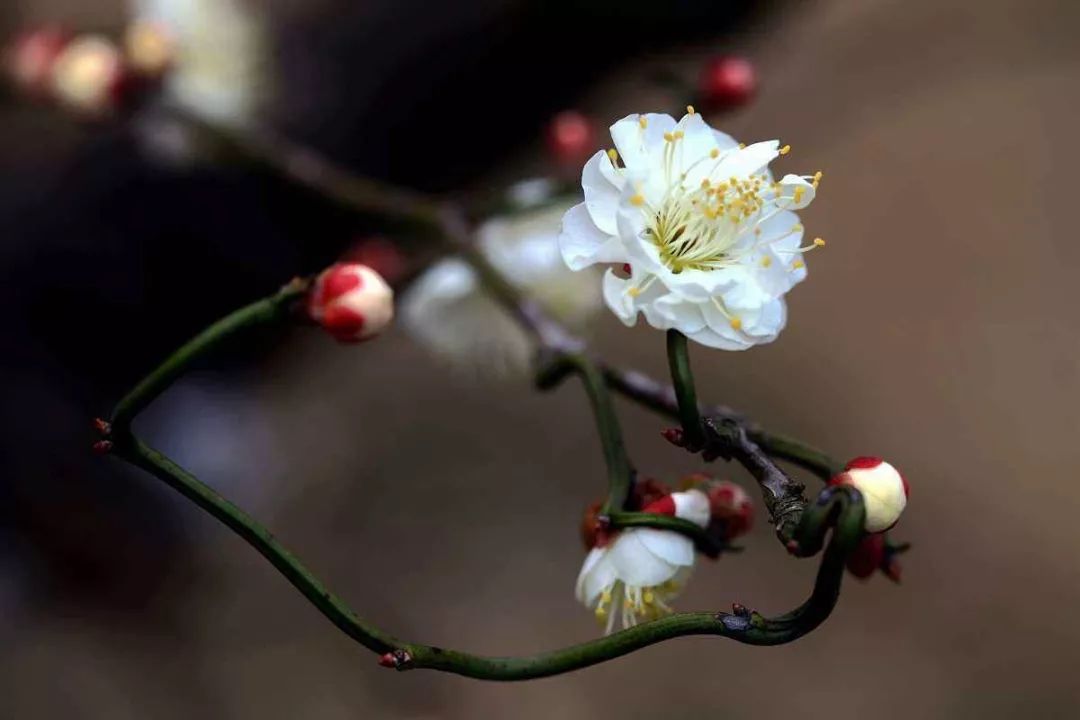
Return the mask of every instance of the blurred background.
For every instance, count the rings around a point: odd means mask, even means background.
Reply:
[[[803,222],[830,245],[810,259],[810,279],[789,295],[790,325],[777,342],[742,353],[694,351],[700,393],[844,457],[880,453],[901,467],[912,484],[912,502],[894,537],[913,542],[902,584],[847,579],[839,607],[824,627],[789,647],[753,648],[714,638],[680,639],[571,675],[521,684],[488,684],[426,672],[390,674],[330,625],[249,547],[150,477],[90,454],[91,421],[183,339],[221,314],[339,256],[386,226],[350,215],[254,167],[213,161],[150,103],[122,116],[88,122],[8,90],[0,105],[0,297],[4,306],[0,479],[0,716],[16,718],[476,718],[710,717],[951,718],[1074,717],[1080,709],[1077,683],[1080,513],[1080,339],[1072,190],[1080,93],[1080,5],[1063,1],[674,2],[471,0],[442,5],[420,2],[146,0],[136,12],[181,19],[226,81],[169,86],[176,100],[233,129],[265,124],[359,171],[439,194],[487,195],[517,179],[561,172],[549,133],[554,114],[573,107],[601,128],[632,111],[680,111],[712,57],[736,54],[754,64],[758,92],[706,117],[743,141],[779,137],[794,147],[789,163],[827,175]],[[528,654],[595,636],[594,619],[572,597],[582,552],[577,535],[581,509],[603,493],[603,466],[583,394],[572,385],[542,396],[508,370],[465,369],[411,336],[402,322],[374,344],[344,348],[312,329],[254,341],[186,377],[140,419],[143,435],[263,521],[364,616],[402,637],[490,654]],[[725,608],[737,601],[771,615],[794,607],[808,592],[816,565],[787,558],[761,515],[743,553],[701,566],[679,608]],[[4,38],[45,22],[119,35],[134,13],[122,0],[8,0],[0,11]],[[602,312],[590,337],[611,361],[664,375],[662,336],[644,325],[629,331]],[[659,438],[659,419],[622,404],[631,451],[641,469],[670,481],[700,467]],[[741,470],[719,464],[712,471],[751,486]]]

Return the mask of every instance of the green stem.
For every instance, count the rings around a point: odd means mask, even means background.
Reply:
[[[676,397],[679,416],[683,431],[685,446],[692,451],[698,451],[704,444],[705,439],[689,357],[686,336],[676,329],[667,330],[667,350],[670,370]]]
[[[581,377],[592,408],[604,455],[608,478],[608,494],[600,512],[606,515],[623,510],[629,498],[633,480],[633,471],[625,447],[618,418],[615,411],[610,392],[599,369],[585,356],[577,354],[567,354],[560,357],[560,365],[571,368]]]
[[[158,478],[218,520],[248,543],[261,554],[324,615],[347,635],[374,652],[385,653],[401,645],[399,640],[378,630],[361,619],[339,598],[328,590],[301,562],[279,543],[267,529],[239,508],[158,451],[146,445],[136,437],[130,435],[115,447],[113,453]]]
[[[639,527],[645,527],[676,532],[692,540],[698,551],[709,557],[715,558],[719,556],[722,551],[733,549],[718,544],[705,528],[682,518],[652,513],[634,512],[616,512],[608,516],[610,528],[616,530]]]
[[[275,294],[244,307],[219,320],[201,332],[173,353],[159,366],[135,386],[116,406],[111,416],[112,432],[119,437],[126,434],[133,419],[187,370],[194,361],[216,349],[240,332],[258,326],[277,322],[286,316],[291,304],[306,292],[309,283],[298,280],[287,285]]]

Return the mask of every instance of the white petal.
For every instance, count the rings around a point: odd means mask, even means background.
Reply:
[[[686,335],[701,330],[705,325],[705,321],[697,303],[689,302],[674,293],[669,293],[642,307],[645,316],[650,325],[656,328],[665,330],[674,328]]]
[[[687,520],[705,528],[710,521],[711,511],[709,501],[706,495],[699,490],[691,490],[683,492],[676,492],[671,495],[676,507],[675,516]]]
[[[621,194],[622,183],[616,184],[612,181],[615,171],[606,152],[600,150],[584,166],[582,177],[582,185],[586,206],[590,216],[597,228],[609,235],[615,235],[617,231],[616,215]]]
[[[780,181],[779,197],[776,201],[777,205],[786,209],[795,210],[803,208],[810,204],[816,196],[816,191],[812,183],[801,176],[789,174],[783,177]],[[795,200],[796,193],[800,199]],[[795,192],[800,189],[798,193]]]
[[[682,566],[693,565],[695,558],[695,551],[692,541],[681,534],[669,531],[650,528],[641,528],[636,531],[637,537],[650,552],[669,564]]]
[[[664,114],[646,114],[644,115],[630,115],[611,126],[610,131],[616,148],[626,168],[633,172],[649,172],[663,155],[664,133],[673,131],[676,123],[671,116]],[[642,128],[640,122],[641,117],[645,117],[646,127]]]
[[[645,587],[660,585],[674,577],[679,565],[668,562],[651,551],[642,541],[639,535],[651,529],[645,528],[626,530],[618,536],[610,548],[611,561],[615,567],[618,578],[628,585],[633,585]],[[688,543],[689,541],[675,534]]]
[[[622,248],[622,242],[617,238],[603,232],[594,224],[584,202],[570,209],[564,216],[558,242],[560,251],[567,266],[575,271],[596,263],[626,262],[625,253]]]
[[[577,600],[587,606],[592,606],[604,589],[612,585],[617,580],[615,568],[610,560],[609,553],[610,548],[593,548],[586,557],[576,583],[575,594]]]
[[[605,302],[611,311],[628,327],[636,324],[638,310],[634,302],[635,298],[630,295],[629,290],[632,286],[631,280],[617,277],[613,270],[609,268],[603,277],[603,294]]]
[[[773,140],[753,144],[725,155],[713,177],[724,179],[731,177],[742,178],[748,177],[762,170],[774,159],[779,155],[779,141]]]

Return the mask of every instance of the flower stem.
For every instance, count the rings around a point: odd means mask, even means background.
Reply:
[[[126,434],[134,417],[163,392],[198,359],[216,349],[239,333],[254,327],[277,322],[286,316],[291,305],[307,291],[308,281],[298,279],[281,288],[278,292],[233,312],[205,329],[174,352],[160,365],[134,387],[115,407],[110,418],[113,433],[118,436]]]
[[[385,653],[401,645],[400,641],[363,621],[339,598],[327,589],[301,562],[279,543],[267,529],[239,508],[158,451],[146,445],[136,437],[130,436],[115,446],[114,454],[158,478],[218,520],[258,551],[325,616],[347,635],[374,652]]]
[[[592,361],[582,354],[566,353],[560,355],[541,369],[536,382],[543,389],[552,387],[572,371],[581,377],[593,411],[604,454],[608,477],[608,494],[600,512],[606,516],[623,510],[628,502],[634,474],[625,447],[618,418],[614,408],[610,391],[601,372]]]
[[[667,333],[667,348],[669,367],[675,391],[679,416],[683,431],[685,446],[694,453],[702,448],[705,439],[690,362],[686,336],[677,330],[671,328]]]

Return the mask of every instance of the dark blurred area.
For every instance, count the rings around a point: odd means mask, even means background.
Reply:
[[[1080,704],[1073,672],[1080,635],[1077,546],[1080,335],[1075,323],[1077,250],[1069,198],[1080,87],[1079,6],[1066,2],[677,2],[471,0],[456,3],[265,0],[273,31],[275,94],[265,116],[276,128],[361,172],[438,194],[482,192],[544,169],[541,138],[547,119],[565,107],[581,107],[606,122],[635,111],[678,111],[686,98],[662,78],[694,79],[702,60],[717,52],[743,52],[756,62],[762,87],[753,104],[713,121],[739,139],[784,138],[802,166],[826,171],[822,192],[804,220],[830,239],[804,284],[789,297],[791,324],[777,343],[744,353],[696,353],[700,392],[842,456],[875,453],[894,459],[913,483],[912,502],[895,536],[913,542],[902,585],[848,580],[836,613],[821,630],[791,646],[755,649],[712,638],[677,640],[580,673],[521,685],[493,685],[428,673],[390,674],[333,628],[247,546],[148,476],[90,454],[91,422],[170,350],[216,317],[334,259],[358,236],[384,229],[249,166],[163,164],[146,155],[129,123],[84,124],[7,94],[0,105],[0,290],[4,311],[0,469],[0,716],[17,718],[386,717],[956,718],[1075,717]],[[343,349],[313,331],[257,339],[186,377],[140,419],[145,436],[263,521],[364,616],[404,637],[491,654],[525,654],[595,635],[592,616],[574,602],[580,512],[602,492],[602,467],[584,397],[574,388],[539,396],[526,383],[464,381],[395,329],[373,345]],[[680,608],[724,608],[736,600],[771,615],[797,605],[812,584],[813,566],[786,558],[761,517],[742,554],[702,565]],[[0,36],[42,20],[107,31],[123,28],[129,10],[121,1],[23,0],[0,8]],[[659,333],[603,318],[595,344],[611,360],[662,375],[666,365]],[[626,431],[639,466],[671,479],[698,467],[659,439],[657,419],[625,405]]]

